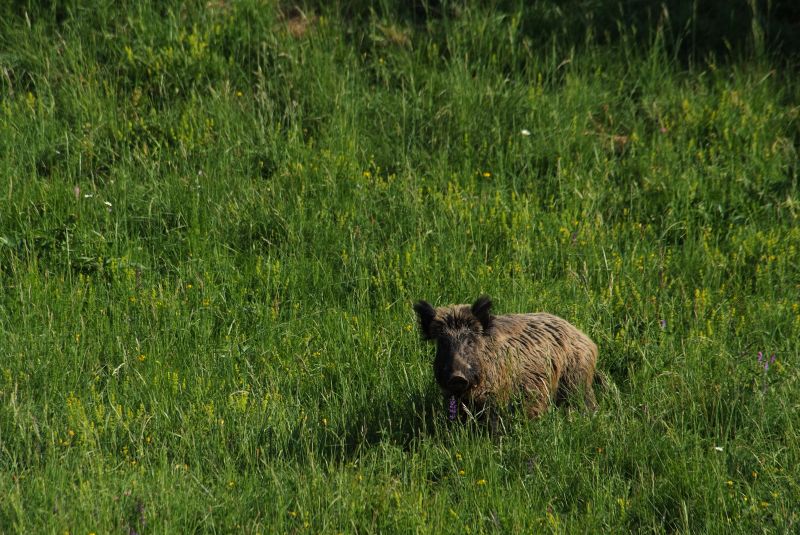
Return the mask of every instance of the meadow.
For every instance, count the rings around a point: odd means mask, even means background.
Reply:
[[[800,17],[790,2],[677,3],[618,3],[604,0],[455,2],[278,2],[274,0],[140,2],[32,0],[3,3],[0,18],[0,533],[624,533],[790,533],[800,530],[800,156],[800,88],[796,44],[790,30]],[[596,340],[600,350],[598,367],[609,379],[596,414],[554,409],[533,423],[511,413],[497,434],[478,424],[451,425],[431,372],[433,348],[422,343],[411,306],[419,298],[440,305],[473,300],[483,292],[494,297],[496,313],[546,310],[569,319]]]

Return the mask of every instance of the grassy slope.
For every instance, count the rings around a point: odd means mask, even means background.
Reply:
[[[798,339],[800,335],[800,226],[798,222],[798,84],[784,68],[764,58],[725,62],[676,60],[662,34],[575,35],[572,16],[540,1],[529,10],[460,8],[431,13],[382,10],[322,11],[296,34],[272,2],[198,2],[191,8],[118,7],[100,0],[94,9],[65,2],[38,9],[7,7],[0,25],[0,497],[0,531],[49,532],[324,531],[506,532],[519,528],[568,533],[607,531],[786,531],[797,529],[800,473]],[[616,383],[594,418],[555,410],[534,424],[510,420],[508,434],[489,438],[483,429],[447,427],[431,379],[429,353],[414,331],[411,301],[464,302],[484,292],[494,295],[498,312],[546,310],[565,316],[588,332],[601,346],[600,366]],[[766,373],[755,359],[758,350],[778,357]]]

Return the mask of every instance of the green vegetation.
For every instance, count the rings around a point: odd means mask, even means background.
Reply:
[[[790,532],[800,529],[800,201],[798,189],[800,88],[786,25],[789,2],[760,13],[755,1],[714,11],[742,14],[720,26],[703,10],[627,12],[607,1],[450,3],[306,3],[302,10],[270,1],[116,2],[54,1],[6,3],[0,14],[0,533],[377,532],[465,533]],[[483,292],[494,296],[498,313],[543,310],[564,316],[594,337],[600,349],[599,368],[613,380],[595,416],[555,409],[534,423],[512,415],[496,437],[480,426],[449,425],[431,374],[432,348],[420,342],[410,304],[423,297],[435,304],[470,301]],[[776,359],[766,368],[757,353]]]

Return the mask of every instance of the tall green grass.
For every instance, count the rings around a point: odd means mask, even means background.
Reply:
[[[0,9],[0,431],[0,531],[10,533],[331,532],[793,532],[800,522],[800,394],[800,235],[798,194],[799,86],[790,57],[771,52],[773,34],[751,15],[742,34],[703,41],[704,13],[627,12],[608,3],[359,3],[290,5],[246,0],[195,3],[19,2]],[[511,417],[497,436],[478,426],[449,426],[431,374],[431,350],[419,340],[410,303],[422,297],[438,304],[470,301],[483,292],[494,296],[497,313],[544,310],[563,315],[591,335],[600,347],[599,368],[612,379],[594,416],[554,409],[534,423]],[[766,371],[756,354],[776,357]]]

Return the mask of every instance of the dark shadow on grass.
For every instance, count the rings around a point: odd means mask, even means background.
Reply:
[[[356,464],[373,450],[386,447],[406,453],[416,451],[423,442],[432,442],[446,448],[455,445],[467,434],[488,442],[502,440],[502,437],[515,434],[522,426],[535,425],[535,421],[528,418],[521,403],[515,402],[492,417],[480,416],[476,418],[465,416],[462,412],[456,420],[449,420],[447,405],[436,387],[432,385],[423,392],[418,392],[414,402],[378,397],[360,407],[336,426],[330,428],[309,422],[299,423],[292,431],[286,446],[270,453],[298,464],[319,463],[342,465]],[[612,380],[599,379],[594,389],[600,406],[610,409],[618,405],[619,393]],[[585,407],[583,400],[576,397],[553,404],[550,410],[568,414],[575,414],[591,417],[593,413]],[[428,479],[437,482],[437,469],[432,469]],[[270,446],[262,442],[264,448]]]
[[[298,466],[314,465],[354,466],[373,455],[391,455],[392,450],[404,454],[418,450],[423,443],[438,444],[446,448],[456,443],[465,433],[491,441],[498,436],[484,421],[450,421],[441,396],[434,387],[420,393],[417,401],[409,403],[384,397],[376,397],[344,416],[340,422],[326,425],[316,421],[304,420],[293,427],[288,438],[279,436],[279,432],[264,428],[257,439],[266,459],[278,458]],[[449,468],[433,466],[428,471],[427,479],[433,484],[442,479]],[[514,428],[510,423],[508,430]]]
[[[316,426],[299,426],[293,430],[290,442],[294,446],[284,453],[298,463],[308,462],[311,457],[329,462],[346,464],[357,460],[369,450],[379,445],[390,446],[407,452],[413,450],[420,441],[434,436],[443,441],[449,424],[441,404],[441,396],[432,389],[420,394],[419,399],[412,403],[405,403],[385,397],[375,397],[368,403],[351,412],[336,427],[328,428]]]
[[[613,44],[625,38],[643,46],[652,43],[657,33],[662,35],[666,49],[672,55],[685,61],[697,61],[714,54],[718,61],[737,60],[744,53],[766,51],[778,59],[797,56],[800,51],[800,3],[790,0],[758,0],[752,4],[749,0],[690,2],[675,0],[642,0],[634,1],[606,0],[578,0],[523,2],[516,0],[492,2],[492,8],[481,8],[482,13],[501,16],[521,15],[519,29],[532,51],[553,43],[564,52],[593,44]],[[320,0],[312,0],[304,2],[284,2],[284,6],[300,4],[307,11],[335,14],[352,25],[351,38],[367,35],[362,29],[374,19],[393,21],[428,34],[432,23],[453,21],[463,16],[467,9],[475,9],[471,3],[428,0],[376,4],[367,0],[327,2]]]

